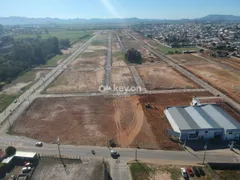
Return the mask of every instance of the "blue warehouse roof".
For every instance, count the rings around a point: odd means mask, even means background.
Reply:
[[[178,127],[181,130],[202,129],[212,129],[210,128],[218,129],[222,128],[226,131],[227,130],[239,129],[240,131],[240,123],[238,122],[231,116],[221,108],[216,105],[212,105],[208,104],[210,105],[195,106],[179,107],[169,107],[166,109],[168,112],[168,118],[172,118],[172,119]]]

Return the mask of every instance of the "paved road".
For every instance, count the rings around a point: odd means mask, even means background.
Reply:
[[[43,77],[38,81],[31,87],[18,98],[16,103],[13,103],[8,106],[5,110],[4,112],[0,113],[0,125],[2,125],[5,120],[14,114],[15,114],[14,110],[22,104],[22,103],[27,101],[29,102],[39,95],[41,91],[45,88],[59,76],[68,66],[72,61],[76,59],[79,55],[92,41],[94,39],[101,33],[101,31],[91,38],[85,43],[82,45],[73,53],[66,59],[62,62],[56,67],[52,70],[45,76]],[[18,116],[21,114],[17,114]]]
[[[119,34],[116,34],[117,36],[118,41],[121,49],[123,53],[124,55],[125,53],[125,49],[118,35]]]
[[[54,66],[52,67],[37,67],[33,69],[35,70],[52,70],[56,67]]]
[[[239,112],[240,110],[240,104],[239,104],[232,99],[227,96],[204,81],[197,77],[196,76],[185,69],[179,66],[178,64],[174,63],[174,59],[166,56],[162,53],[158,51],[157,51],[151,46],[149,44],[137,39],[137,38],[127,32],[125,32],[129,35],[141,44],[141,45],[154,54],[159,57],[170,65],[175,69],[179,71],[192,80],[198,84],[202,87],[216,96],[220,96],[227,102],[237,109]]]
[[[106,93],[97,92],[89,93],[84,93],[86,92],[80,93],[71,93],[65,94],[67,93],[61,94],[40,94],[36,97],[42,98],[57,97],[75,97],[92,96],[127,96],[132,95],[149,94],[164,94],[175,93],[192,92],[204,92],[207,90],[203,89],[175,89],[171,90],[150,90],[135,92],[124,92],[120,93],[111,91],[109,91]]]
[[[110,30],[108,38],[108,43],[107,56],[105,66],[105,75],[104,86],[110,86],[111,76],[111,68],[112,64],[111,60],[112,56],[111,58],[112,54],[112,42],[111,38],[112,38],[111,30]]]
[[[171,151],[155,150],[151,150],[137,149],[137,160],[155,161],[157,163],[164,163],[171,164],[169,163],[186,164],[193,164],[202,162],[203,157],[204,153],[203,151],[190,153],[187,151]],[[0,148],[4,148],[10,145],[15,146],[18,150],[31,151],[40,153],[45,154],[50,154],[57,155],[58,153],[56,144],[50,144],[44,143],[42,149],[35,146],[36,140],[25,137],[16,136],[0,135]],[[61,153],[66,156],[74,156],[90,157],[94,158],[91,153],[91,150],[95,150],[96,154],[96,157],[111,158],[109,150],[107,147],[89,146],[81,146],[65,145],[61,145]],[[234,153],[230,151],[208,151],[206,157],[206,162],[240,162],[239,155]],[[136,149],[128,148],[115,148],[120,154],[120,159],[129,160],[135,160],[135,155]]]
[[[141,91],[146,91],[145,85],[144,84],[135,67],[133,66],[129,66],[129,69],[138,87],[141,87]]]

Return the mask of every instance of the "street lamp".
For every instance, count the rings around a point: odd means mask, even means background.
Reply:
[[[68,175],[66,167],[66,165],[65,165],[61,156],[60,147],[60,139],[58,136],[57,141],[58,151],[60,160],[63,165],[65,171],[67,175]]]
[[[205,159],[206,155],[207,147],[207,143],[205,142],[204,148],[205,150],[202,164],[204,164]]]

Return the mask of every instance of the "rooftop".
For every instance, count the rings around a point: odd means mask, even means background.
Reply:
[[[17,151],[15,155],[7,158],[2,161],[2,163],[8,164],[14,157],[20,157],[31,158],[35,158],[33,157],[37,154],[34,152],[29,152]]]
[[[168,107],[167,110],[169,114],[174,121],[177,125],[180,130],[202,129],[209,129],[213,128],[215,129],[219,129],[223,128],[225,131],[231,129],[231,130],[235,129],[239,129],[240,131],[240,123],[238,122],[231,116],[221,108],[220,107],[216,105],[209,104],[207,105],[197,106],[175,107]]]

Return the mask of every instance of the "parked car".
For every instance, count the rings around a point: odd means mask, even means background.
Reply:
[[[205,173],[201,167],[198,167],[199,174],[202,176],[205,176]]]
[[[192,168],[192,169],[195,175],[195,176],[200,177],[200,174],[197,168],[195,167]]]
[[[33,164],[29,162],[27,162],[23,165],[26,167],[33,167]]]
[[[38,147],[42,147],[43,145],[43,143],[39,141],[40,142],[36,142],[36,146]]]
[[[22,173],[27,173],[31,171],[31,167],[23,167],[22,169]]]
[[[188,175],[185,168],[181,168],[181,173],[183,178],[187,179],[188,177]]]
[[[189,166],[186,170],[189,176],[194,177],[194,174],[191,168]]]

